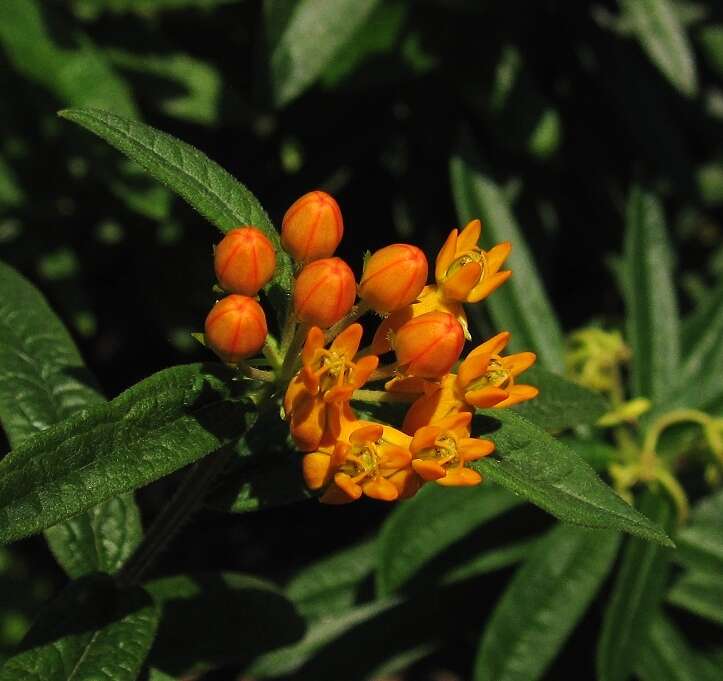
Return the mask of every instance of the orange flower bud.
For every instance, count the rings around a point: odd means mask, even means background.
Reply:
[[[448,373],[459,357],[464,344],[464,334],[461,326],[452,314],[438,311],[433,311],[412,319],[403,325],[396,334],[393,342],[399,364],[405,373],[423,378],[439,378]]]
[[[342,239],[344,228],[340,209],[334,198],[322,191],[312,191],[299,198],[287,211],[282,222],[281,240],[283,248],[297,261],[305,263],[332,256]]]
[[[339,258],[327,258],[312,262],[301,271],[295,283],[293,298],[295,312],[299,321],[326,329],[343,318],[352,308],[356,295],[356,285],[353,273],[347,264]]]
[[[255,299],[245,296],[234,294],[217,301],[205,320],[205,343],[225,362],[235,364],[240,360],[257,354],[263,346],[267,335],[267,326],[264,311]]]
[[[416,300],[426,283],[428,268],[427,260],[423,252],[417,247],[407,244],[393,244],[377,251],[367,260],[359,287],[359,296],[373,309],[378,312],[387,313],[402,309]]]
[[[214,265],[216,276],[221,287],[228,292],[250,296],[256,296],[259,291],[272,278],[276,264],[276,257],[273,245],[261,231],[253,227],[243,227],[230,230],[216,247],[214,257]]]

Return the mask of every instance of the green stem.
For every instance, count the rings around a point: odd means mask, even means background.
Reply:
[[[279,384],[286,385],[296,371],[300,352],[306,338],[309,328],[307,324],[300,324],[296,329],[294,336],[286,350],[283,363],[279,375]]]
[[[383,391],[374,390],[358,389],[353,393],[352,400],[382,403],[404,403],[408,404],[416,400],[418,396],[414,394],[404,393],[391,393]]]
[[[358,305],[354,306],[348,314],[328,329],[325,334],[325,343],[329,343],[331,341],[342,331],[348,326],[354,322],[371,309],[369,307],[365,301],[360,301]]]
[[[646,433],[642,447],[643,451],[655,451],[657,446],[658,441],[663,431],[673,425],[685,422],[692,422],[697,423],[702,426],[708,435],[708,431],[712,418],[707,414],[698,410],[688,409],[676,409],[665,414],[655,421]]]
[[[238,364],[239,371],[245,376],[252,379],[267,382],[274,382],[275,376],[273,372],[262,370],[251,366],[247,363],[241,360]]]

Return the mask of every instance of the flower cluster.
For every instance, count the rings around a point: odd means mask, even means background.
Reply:
[[[265,315],[255,296],[273,275],[276,260],[273,246],[259,230],[249,226],[230,231],[215,250],[215,267],[219,286],[230,294],[216,303],[206,319],[205,343],[225,361],[240,367],[247,376],[269,381],[283,396],[283,410],[296,446],[303,453],[302,468],[307,487],[319,492],[322,503],[341,504],[366,496],[387,501],[409,497],[429,480],[445,486],[469,486],[481,483],[481,475],[466,465],[495,451],[493,442],[471,436],[474,408],[504,408],[537,396],[537,388],[517,383],[518,376],[536,361],[533,352],[502,355],[511,335],[504,331],[474,348],[460,361],[466,340],[470,339],[464,305],[480,302],[505,282],[512,272],[501,269],[512,245],[506,242],[484,251],[479,245],[481,222],[472,220],[461,232],[453,229],[436,257],[433,284],[427,284],[428,262],[422,250],[410,244],[392,244],[367,256],[358,285],[351,267],[334,255],[344,233],[342,214],[334,198],[319,190],[303,195],[288,210],[282,222],[281,244],[296,264],[291,310],[279,341],[268,342]],[[400,428],[358,416],[352,402],[402,402],[409,405]],[[367,347],[361,348],[365,328],[356,320],[372,311],[382,318]],[[250,367],[244,360],[263,350],[271,372]],[[380,389],[363,388],[377,382]]]

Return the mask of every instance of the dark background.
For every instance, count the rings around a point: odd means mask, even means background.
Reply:
[[[90,49],[126,86],[137,117],[198,147],[251,188],[276,224],[299,194],[320,187],[336,196],[345,218],[345,238],[338,252],[359,275],[363,253],[394,241],[414,241],[432,259],[448,231],[458,225],[448,174],[450,154],[470,148],[479,155],[483,171],[504,189],[566,332],[594,320],[620,326],[622,307],[608,261],[621,248],[626,194],[634,181],[656,190],[663,199],[675,252],[682,310],[688,311],[723,268],[720,207],[723,202],[723,47],[709,38],[723,23],[723,8],[716,2],[677,3],[696,62],[698,88],[687,97],[666,78],[625,25],[615,2],[493,1],[383,2],[357,37],[333,59],[316,84],[285,106],[274,106],[269,94],[267,31],[260,2],[180,3],[181,8],[132,10],[132,4],[79,1],[36,3],[47,43],[65,55]],[[199,329],[214,299],[211,245],[220,238],[216,229],[90,134],[55,115],[57,109],[86,103],[76,83],[60,87],[31,62],[34,53],[0,28],[0,156],[15,191],[0,188],[0,256],[38,284],[71,330],[87,362],[110,398],[161,367],[209,358],[188,334]],[[312,501],[241,518],[204,511],[171,547],[155,572],[218,568],[248,571],[283,582],[302,564],[372,534],[388,510],[371,502],[330,510]],[[422,679],[438,666],[465,675],[477,629],[472,628],[418,673]],[[598,615],[595,611],[565,649],[587,651],[577,677],[592,678],[592,645]],[[158,512],[176,481],[171,477],[138,494],[146,519]],[[63,581],[38,538],[22,543],[28,561],[42,564],[52,584]],[[501,572],[482,589],[492,600],[508,575]],[[153,64],[169,64],[183,54],[186,61],[172,75]],[[489,541],[503,539],[509,528],[498,522]],[[547,675],[561,679],[573,657]],[[539,513],[530,531],[549,522]]]

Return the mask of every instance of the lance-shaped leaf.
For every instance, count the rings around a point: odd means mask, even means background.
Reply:
[[[534,366],[520,377],[519,382],[531,384],[540,390],[540,394],[532,400],[516,405],[515,410],[530,421],[547,430],[558,431],[578,425],[592,425],[610,408],[607,402],[601,395],[547,370]]]
[[[648,636],[648,632],[665,592],[665,582],[669,571],[670,551],[652,543],[630,537],[623,551],[622,560],[604,616],[603,625],[597,652],[597,668],[599,681],[626,681],[632,672],[638,652]],[[665,527],[670,527],[673,517],[673,509],[666,499],[646,490],[638,504],[641,511]]]
[[[280,288],[276,295],[289,290],[292,278],[292,271],[289,257],[280,247],[280,239],[269,217],[251,191],[196,148],[150,126],[108,112],[95,109],[72,109],[59,112],[61,117],[79,124],[94,133],[138,163],[144,170],[178,194],[203,216],[223,232],[243,224],[252,225],[264,232],[274,245],[277,252],[277,269],[270,286]]]
[[[694,54],[679,17],[675,3],[670,0],[619,0],[623,15],[623,21],[636,36],[650,59],[681,94],[691,97],[697,93],[697,78]]]
[[[723,625],[723,580],[720,573],[698,572],[687,572],[678,579],[668,594],[668,601],[674,605],[687,610],[699,616]]]
[[[462,538],[478,529],[483,524],[518,505],[521,500],[496,485],[484,485],[468,488],[445,488],[435,485],[426,485],[416,496],[397,507],[384,524],[378,541],[379,561],[376,578],[378,592],[382,595],[387,595],[403,587],[429,563]]]
[[[104,402],[70,335],[39,292],[27,280],[5,264],[0,263],[0,288],[5,294],[0,301],[0,421],[12,446],[18,446],[30,436],[85,408]],[[131,495],[124,495],[101,504],[85,513],[48,529],[45,534],[51,549],[61,565],[72,578],[95,571],[114,572],[131,553],[141,538],[142,531],[139,511]]]
[[[147,593],[139,588],[119,592],[108,577],[91,576],[72,583],[43,610],[23,641],[17,654],[7,660],[0,670],[0,681],[96,681],[110,677],[116,681],[135,681],[153,641],[159,615],[159,611]]]
[[[512,242],[513,249],[504,267],[513,270],[513,276],[486,301],[496,327],[512,332],[510,348],[514,350],[531,350],[537,352],[540,365],[551,370],[562,371],[564,367],[562,333],[523,235],[499,187],[478,169],[478,161],[469,150],[452,157],[450,167],[452,189],[458,215],[462,224],[479,217],[484,225],[483,242],[488,248],[493,244],[508,240]]]
[[[0,462],[0,542],[8,542],[42,530],[114,496],[147,484],[184,466],[240,438],[252,417],[253,411],[245,399],[246,383],[232,383],[232,371],[219,364],[190,364],[166,369],[140,382],[110,402],[85,410],[28,439]]]
[[[688,523],[676,534],[676,541],[679,550],[675,553],[675,559],[694,569],[719,575],[723,574],[723,489],[714,494],[698,502],[691,513]]]
[[[565,445],[519,415],[504,409],[479,410],[473,422],[474,435],[484,435],[496,443],[496,453],[474,463],[473,467],[496,483],[525,498],[564,521],[590,527],[618,529],[667,546],[672,546],[672,542],[660,526],[630,506],[602,481],[588,464]]]
[[[236,573],[206,573],[166,577],[149,583],[145,587],[162,609],[162,616],[157,638],[150,656],[150,662],[165,672],[175,675],[198,669],[231,662],[243,666],[262,653],[297,642],[304,633],[304,624],[290,601],[271,584],[253,577]]]
[[[628,198],[624,255],[624,271],[627,320],[627,337],[632,349],[632,387],[634,395],[647,397],[656,402],[665,401],[677,379],[680,357],[680,341],[679,320],[673,278],[671,255],[662,207],[654,195],[634,186]]]
[[[291,3],[287,0],[265,0],[264,14],[268,52],[268,67],[272,97],[275,105],[282,106],[299,95],[319,77],[336,53],[353,37],[355,32],[368,19],[379,0],[298,0]]]
[[[534,681],[540,678],[588,607],[613,564],[619,541],[619,534],[612,531],[589,530],[560,523],[542,539],[537,542],[501,597],[483,633],[475,665],[474,681]]]

